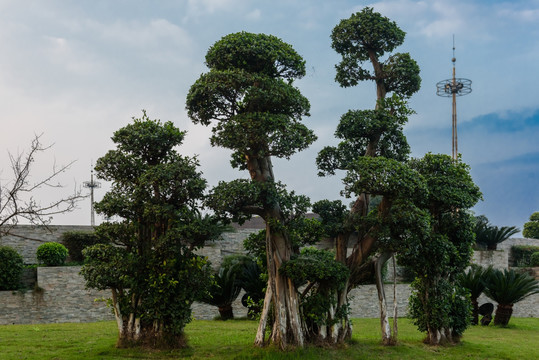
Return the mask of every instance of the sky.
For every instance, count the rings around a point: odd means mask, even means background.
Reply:
[[[290,44],[306,61],[307,75],[294,83],[311,102],[311,116],[303,120],[318,135],[318,140],[308,149],[287,160],[274,161],[276,179],[287,184],[289,189],[310,197],[312,201],[340,198],[342,173],[332,177],[318,177],[315,162],[316,154],[325,146],[338,144],[333,134],[341,115],[351,109],[371,109],[375,103],[375,85],[369,81],[350,88],[341,88],[334,80],[338,54],[331,49],[330,32],[339,21],[368,6],[394,21],[407,33],[405,43],[395,51],[409,52],[421,68],[422,88],[409,102],[415,112],[404,129],[415,158],[428,152],[451,154],[451,99],[436,96],[436,82],[451,78],[454,35],[457,77],[472,79],[472,94],[457,98],[459,152],[464,162],[470,165],[472,177],[482,190],[484,199],[472,210],[487,216],[493,225],[522,227],[532,212],[539,211],[539,97],[536,90],[539,78],[539,0],[511,1],[478,0],[430,1],[394,0],[377,2],[342,0],[275,0],[271,1],[237,0],[168,0],[154,1],[132,0],[0,0],[0,182],[7,184],[12,176],[8,154],[22,154],[36,135],[51,148],[36,157],[30,181],[37,181],[57,166],[75,161],[57,180],[65,186],[61,189],[50,188],[33,195],[44,205],[79,188],[90,179],[92,164],[114,146],[110,138],[113,133],[146,110],[150,118],[171,121],[188,135],[180,150],[185,155],[197,155],[209,185],[249,175],[229,167],[229,150],[209,146],[209,128],[190,123],[185,108],[185,98],[190,87],[206,70],[203,57],[210,46],[227,34],[242,31],[271,34]],[[87,197],[73,213],[56,216],[52,223],[60,225],[90,225],[90,201]],[[103,182],[95,192],[95,199],[100,200],[109,185]],[[96,214],[97,224],[103,219]]]

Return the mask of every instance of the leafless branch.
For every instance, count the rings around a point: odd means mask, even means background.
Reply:
[[[40,141],[41,135],[36,135],[32,141],[27,152],[14,155],[8,152],[12,174],[12,179],[0,184],[0,236],[10,234],[13,228],[21,218],[34,225],[48,227],[54,215],[70,212],[76,208],[76,203],[84,198],[80,191],[75,188],[72,194],[61,198],[44,205],[38,202],[31,194],[42,188],[64,188],[60,183],[54,183],[58,176],[66,171],[73,165],[74,161],[58,167],[54,165],[51,172],[45,176],[32,183],[30,181],[31,170],[37,154],[47,151],[52,146],[43,146]]]

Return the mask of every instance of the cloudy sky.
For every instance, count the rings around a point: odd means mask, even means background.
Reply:
[[[131,0],[0,0],[0,115],[2,123],[0,134],[0,180],[5,184],[11,176],[7,153],[17,154],[25,150],[35,134],[42,134],[42,143],[55,145],[36,159],[33,175],[35,181],[54,166],[76,161],[60,180],[66,187],[61,191],[50,189],[36,195],[44,203],[74,189],[90,178],[91,164],[113,146],[110,135],[146,109],[150,117],[172,122],[189,133],[181,151],[188,155],[198,154],[205,176],[211,184],[248,175],[229,168],[227,150],[209,147],[209,129],[193,125],[186,116],[185,99],[190,85],[205,71],[204,56],[210,46],[226,34],[241,31],[272,34],[291,44],[307,61],[307,75],[295,83],[311,102],[311,117],[304,120],[320,138],[312,147],[287,161],[275,161],[275,177],[314,200],[339,198],[340,177],[320,178],[316,175],[315,156],[323,146],[337,144],[333,134],[340,115],[350,109],[373,108],[376,90],[371,82],[353,88],[341,89],[334,81],[334,66],[340,59],[330,46],[330,31],[341,20],[369,5],[394,21],[408,34],[399,52],[409,52],[421,68],[422,88],[410,101],[417,114],[411,117],[406,132],[415,158],[429,152],[451,154],[451,100],[436,96],[436,82],[451,78],[452,36],[456,39],[457,77],[472,79],[473,93],[458,99],[459,149],[465,162],[471,165],[473,178],[483,191],[484,199],[474,210],[478,214],[485,214],[493,224],[522,226],[532,212],[539,211],[539,94],[539,0],[511,1],[480,0],[428,1],[396,0],[378,2],[335,0],[275,0],[271,1],[237,0],[171,0],[153,1]],[[90,224],[90,206],[88,198],[72,213],[54,218],[55,224]],[[107,184],[95,191],[97,201],[106,190]]]

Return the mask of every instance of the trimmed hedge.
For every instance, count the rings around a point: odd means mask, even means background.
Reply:
[[[17,253],[17,251],[10,247],[6,246],[0,246],[0,290],[17,290],[20,286],[20,280],[21,274],[23,270],[23,259],[21,255]]]
[[[53,242],[49,242],[43,244],[38,247],[36,254],[38,261],[48,266],[60,266],[65,264],[65,261],[68,255],[68,249],[63,245],[59,243]]]
[[[531,260],[531,266],[534,267],[539,267],[539,251],[532,253],[530,260]]]
[[[62,235],[62,242],[68,250],[71,261],[76,262],[84,262],[84,257],[82,252],[86,247],[101,243],[105,243],[94,232],[73,231],[67,232]]]
[[[539,251],[539,246],[516,245],[511,247],[513,262],[514,266],[523,267],[527,267],[532,266],[532,254]]]

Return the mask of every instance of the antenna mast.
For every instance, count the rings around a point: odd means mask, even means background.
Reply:
[[[457,125],[457,120],[456,97],[466,95],[472,92],[471,86],[472,80],[461,78],[456,78],[456,72],[455,65],[456,61],[455,52],[455,39],[453,34],[453,56],[451,60],[453,64],[452,79],[448,79],[441,81],[436,84],[437,88],[437,95],[444,97],[452,97],[452,157],[454,161],[458,161],[458,148]]]
[[[94,180],[93,170],[93,166],[92,164],[91,177],[90,181],[85,181],[83,184],[84,187],[90,189],[91,201],[91,208],[90,206],[91,214],[91,226],[95,226],[94,202],[94,189],[96,188],[100,188],[101,184],[99,182],[95,181]]]

